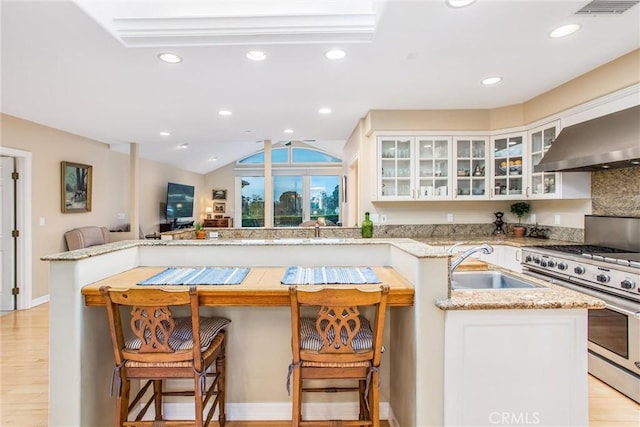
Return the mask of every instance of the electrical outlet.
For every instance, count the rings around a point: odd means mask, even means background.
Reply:
[[[535,223],[536,221],[536,214],[531,214],[530,217],[530,221],[531,223]]]
[[[126,219],[125,218],[125,214],[123,213],[117,213],[117,219],[122,220]]]
[[[40,217],[39,220],[39,224],[40,226],[44,226],[45,224],[45,219],[44,217]]]
[[[453,215],[452,213],[448,213],[447,216],[447,222],[453,222],[454,218],[453,220]]]
[[[387,221],[387,216],[386,214],[382,214],[381,216],[380,214],[380,222],[382,223],[386,223]]]
[[[217,239],[219,237],[219,233],[217,232],[209,232],[208,237],[211,239]]]
[[[560,215],[559,214],[555,214],[557,215],[554,215],[554,223],[555,225],[559,225],[561,221],[560,219]]]

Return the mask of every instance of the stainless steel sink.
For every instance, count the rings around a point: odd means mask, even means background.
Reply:
[[[326,244],[339,243],[343,243],[355,240],[352,238],[330,238],[321,237],[317,238],[283,238],[275,239],[275,241],[283,243],[297,244],[302,243],[317,243]]]
[[[454,272],[452,275],[452,289],[456,290],[467,289],[479,290],[480,289],[520,289],[543,288],[544,287],[524,279],[498,271],[464,271],[462,272]]]

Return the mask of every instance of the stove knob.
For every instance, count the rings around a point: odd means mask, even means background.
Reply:
[[[574,271],[575,273],[580,275],[584,274],[586,270],[585,269],[583,266],[576,266],[574,269]]]
[[[546,260],[542,259],[540,262],[540,266],[543,267],[547,267],[548,264]]]
[[[556,266],[556,262],[553,260],[548,260],[547,264],[548,266],[548,267],[552,268]]]
[[[630,280],[626,279],[621,282],[621,287],[628,290],[634,289],[636,283]]]
[[[533,261],[533,256],[529,255],[527,255],[525,259],[525,262],[528,263]]]
[[[598,274],[596,278],[597,281],[601,283],[605,283],[609,282],[610,278],[608,275],[604,274]]]
[[[566,270],[568,269],[568,265],[566,263],[562,262],[560,262],[557,267],[560,270]]]
[[[535,256],[534,261],[536,264],[540,264],[541,260],[539,257],[536,257]]]

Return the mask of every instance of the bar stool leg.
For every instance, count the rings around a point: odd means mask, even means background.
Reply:
[[[162,380],[153,380],[154,396],[155,420],[163,420],[162,402],[162,398],[163,386]]]

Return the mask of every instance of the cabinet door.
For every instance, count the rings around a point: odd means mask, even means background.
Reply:
[[[413,164],[412,159],[414,139],[411,137],[378,137],[378,151],[379,173],[378,200],[412,200],[412,188]]]
[[[493,199],[519,199],[524,197],[524,190],[526,183],[526,178],[525,134],[520,133],[500,136],[492,138],[492,190],[491,194]]]
[[[487,157],[488,151],[487,146],[488,142],[487,138],[456,138],[454,142],[454,164],[453,168],[455,178],[453,190],[454,198],[463,200],[470,199],[487,199],[489,196],[488,190]]]
[[[417,195],[416,199],[425,200],[451,199],[451,170],[452,138],[448,137],[416,137],[415,143],[416,145],[415,153],[416,163],[416,190]]]
[[[558,198],[560,191],[560,174],[555,172],[534,172],[534,166],[538,164],[551,146],[557,135],[558,123],[554,122],[529,131],[529,147],[528,154],[530,168],[529,181],[528,196],[534,199],[551,198]]]

